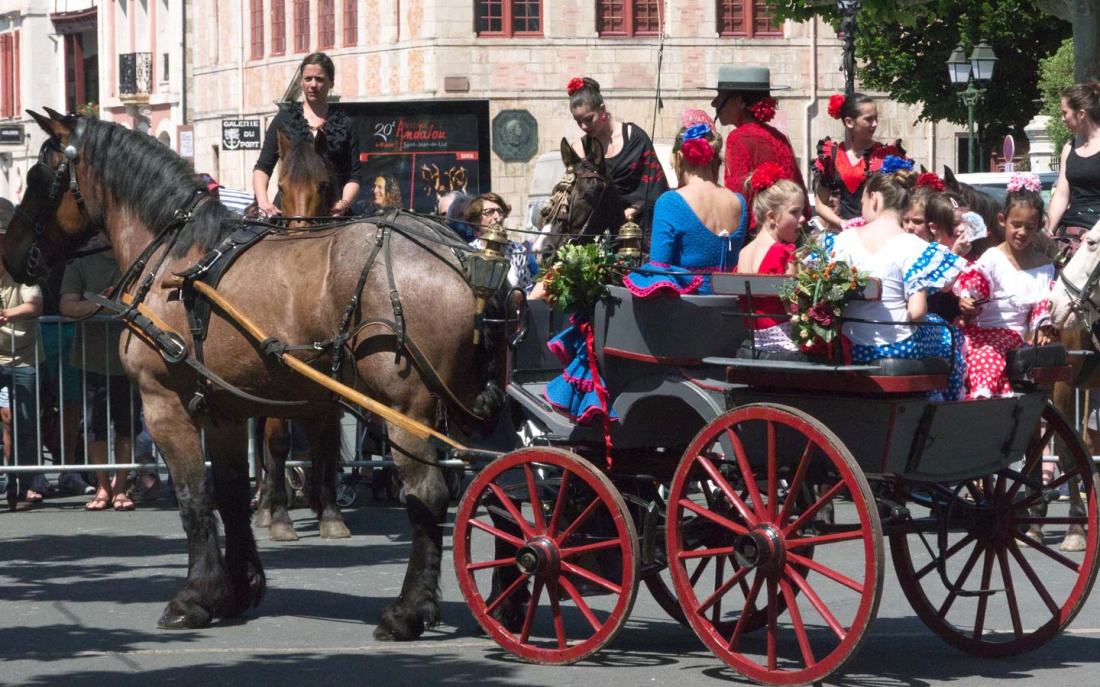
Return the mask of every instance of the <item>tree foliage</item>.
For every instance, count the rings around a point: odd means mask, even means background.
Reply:
[[[1039,85],[1043,101],[1041,113],[1052,117],[1047,125],[1047,131],[1053,142],[1055,151],[1060,151],[1065,143],[1070,140],[1071,134],[1061,118],[1061,94],[1066,88],[1074,83],[1074,44],[1071,38],[1063,42],[1059,49],[1052,56],[1041,59]]]

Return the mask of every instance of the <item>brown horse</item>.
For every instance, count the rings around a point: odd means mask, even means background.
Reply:
[[[350,222],[343,226],[272,234],[242,254],[216,287],[265,332],[291,345],[326,341],[339,331],[345,308],[354,314],[355,323],[339,378],[393,409],[430,426],[442,420],[440,410],[460,404],[473,409],[488,396],[474,340],[474,299],[452,249],[424,237],[402,221]],[[260,602],[266,582],[249,522],[245,417],[288,416],[309,422],[311,444],[326,452],[336,431],[331,394],[263,353],[236,322],[214,307],[204,342],[206,365],[221,381],[208,384],[194,369],[192,356],[175,363],[136,334],[124,335],[120,349],[124,367],[142,395],[147,425],[173,476],[190,555],[186,583],[165,608],[158,625],[165,628],[201,628],[217,618],[237,617]],[[2,259],[10,274],[21,283],[34,283],[100,230],[108,234],[119,266],[138,277],[126,293],[143,301],[143,310],[176,332],[189,355],[197,351],[181,291],[165,287],[165,279],[190,267],[225,241],[241,223],[227,220],[228,210],[210,199],[189,164],[152,138],[111,123],[48,112],[50,117],[31,113],[48,136],[40,161],[27,175],[27,188],[7,235]],[[391,423],[388,431],[399,473],[407,489],[406,507],[412,528],[410,560],[400,595],[384,611],[374,636],[384,640],[412,640],[439,620],[438,586],[447,491],[434,448],[423,436]],[[395,318],[389,279],[390,270],[403,307],[406,334],[457,400],[446,405],[390,328],[373,324]],[[388,236],[366,281],[358,301],[356,289],[372,247]],[[225,555],[221,551],[213,506],[218,508],[225,530]],[[211,484],[203,464],[203,447],[213,466]],[[315,362],[327,370],[333,355],[325,353]]]

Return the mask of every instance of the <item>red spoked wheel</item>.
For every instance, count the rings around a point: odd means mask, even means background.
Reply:
[[[684,613],[695,632],[719,658],[748,678],[777,686],[816,682],[838,670],[856,651],[877,611],[882,586],[883,550],[880,520],[874,498],[859,465],[835,435],[812,417],[795,409],[768,404],[752,404],[735,409],[707,425],[688,448],[675,473],[669,499],[667,542],[671,575]],[[710,542],[706,547],[696,546],[699,539]]]
[[[921,620],[949,644],[972,654],[987,656],[1011,656],[1035,649],[1061,632],[1074,618],[1087,599],[1097,573],[1097,477],[1088,451],[1064,417],[1049,404],[1019,472],[1007,471],[951,487],[928,485],[913,496],[915,502],[925,501],[936,524],[936,536],[901,533],[891,534],[891,553],[902,589]],[[1039,525],[1049,537],[1075,524],[1085,529],[1086,548],[1082,553],[1065,554],[1027,532]],[[1053,444],[1066,460],[1067,472],[1042,490],[1038,489],[1042,456]],[[1082,502],[1067,507],[1057,502],[1046,506],[1048,497],[1072,480],[1081,487]]]
[[[456,574],[463,596],[482,628],[503,648],[522,659],[545,664],[564,664],[578,661],[601,649],[618,633],[628,617],[637,593],[637,535],[624,500],[609,479],[588,461],[567,451],[548,448],[527,448],[510,453],[489,464],[469,485],[457,511],[453,541]]]

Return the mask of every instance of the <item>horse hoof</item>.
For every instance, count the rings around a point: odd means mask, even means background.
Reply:
[[[320,524],[320,537],[324,539],[338,539],[349,538],[351,535],[350,531],[342,520],[322,520]]]
[[[1024,533],[1028,538],[1037,543],[1043,543],[1043,536],[1041,528],[1038,526],[1033,525]]]
[[[253,517],[253,526],[261,528],[270,528],[272,521],[270,510],[262,508],[257,510]]]
[[[209,626],[212,620],[211,616],[204,608],[197,606],[192,606],[185,609],[178,608],[174,602],[168,605],[156,625],[161,629],[174,630],[203,628]]]
[[[1068,533],[1059,546],[1059,549],[1064,552],[1080,552],[1085,551],[1087,543],[1085,538],[1082,534],[1076,533]]]
[[[388,607],[384,611],[379,625],[374,632],[375,639],[381,641],[411,641],[419,638],[427,627],[431,627],[439,622],[438,606],[426,600],[411,607],[404,607],[396,605]]]
[[[294,529],[293,525],[288,523],[272,523],[270,528],[269,537],[271,541],[282,541],[286,542],[293,541],[297,541],[299,538]]]

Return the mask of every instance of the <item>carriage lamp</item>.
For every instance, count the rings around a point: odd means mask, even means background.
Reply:
[[[640,226],[636,223],[632,221],[628,221],[621,226],[618,232],[617,238],[619,244],[618,255],[626,261],[636,265],[640,263],[642,255],[642,231]]]
[[[507,275],[511,262],[503,255],[509,240],[501,222],[493,222],[480,236],[483,247],[480,252],[471,253],[467,260],[467,279],[475,297],[475,315],[474,344],[480,343],[482,329],[484,325],[483,316],[487,302],[500,287]]]

